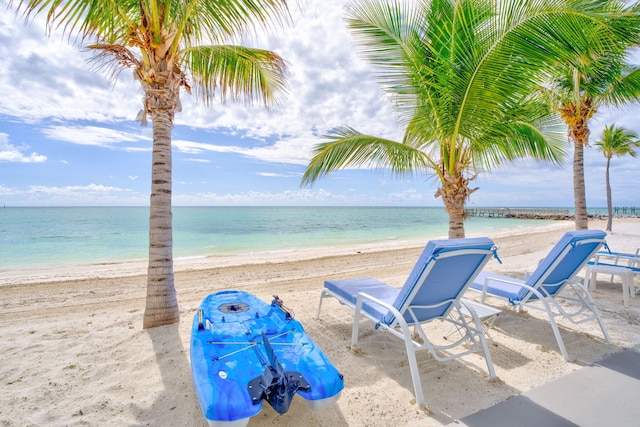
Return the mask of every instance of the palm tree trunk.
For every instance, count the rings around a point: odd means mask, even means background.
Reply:
[[[464,221],[464,207],[462,210],[458,209],[452,210],[447,209],[449,217],[449,228],[448,239],[460,238],[465,238]]]
[[[576,230],[584,230],[588,229],[588,223],[585,188],[584,169],[584,144],[581,138],[574,138],[574,145],[573,178],[574,188],[574,204],[575,226]]]
[[[606,196],[607,200],[608,218],[606,229],[608,231],[612,231],[612,199],[610,181],[610,177],[609,170],[611,157],[607,157],[606,170]]]
[[[147,288],[146,306],[144,315],[143,328],[149,328],[174,323],[179,320],[179,313],[174,282],[172,247],[172,210],[171,205],[172,183],[172,159],[171,146],[172,112],[165,109],[159,109],[153,113],[153,144],[152,167],[152,184],[150,200],[149,241],[149,258]]]
[[[435,197],[441,196],[445,205],[445,209],[449,217],[449,231],[448,236],[450,239],[457,238],[465,238],[464,221],[465,217],[464,213],[466,200],[475,189],[470,189],[468,185],[470,180],[465,179],[462,174],[462,170],[460,167],[456,174],[452,175],[445,171],[442,177],[442,187],[436,192]]]

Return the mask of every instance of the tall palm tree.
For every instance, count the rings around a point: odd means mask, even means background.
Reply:
[[[449,219],[449,237],[464,237],[464,206],[470,194],[476,190],[469,186],[478,173],[517,158],[529,157],[554,162],[562,160],[564,154],[559,133],[549,110],[532,92],[557,61],[567,61],[602,50],[634,35],[640,27],[638,13],[627,13],[623,2],[604,0],[582,1],[560,0],[425,0],[416,2],[363,0],[351,2],[347,10],[347,21],[364,57],[374,65],[380,83],[397,110],[399,119],[406,128],[402,142],[394,141],[361,133],[348,126],[339,127],[330,133],[327,141],[317,145],[302,181],[303,185],[312,184],[320,177],[338,169],[357,166],[374,166],[388,168],[394,173],[424,173],[436,175],[440,183],[435,197],[442,197]]]
[[[149,257],[146,304],[143,327],[147,328],[173,323],[180,319],[174,283],[171,197],[172,189],[171,136],[175,112],[181,111],[180,94],[181,88],[190,93],[192,88],[202,101],[210,104],[216,97],[273,103],[284,88],[286,69],[283,59],[273,52],[229,44],[248,31],[261,26],[267,27],[272,19],[281,22],[290,18],[286,0],[243,0],[221,1],[199,0],[24,0],[16,2],[16,10],[30,16],[45,13],[48,26],[61,26],[65,33],[79,36],[82,42],[91,41],[84,46],[96,52],[94,60],[115,72],[131,67],[135,79],[139,81],[144,93],[143,107],[137,118],[145,125],[149,116],[153,123],[152,179],[150,198]]]
[[[606,165],[606,177],[605,175],[606,184],[608,219],[606,229],[608,231],[612,231],[612,220],[613,216],[612,207],[612,195],[610,183],[610,163],[613,156],[621,157],[628,155],[632,157],[636,156],[635,148],[640,147],[640,142],[636,133],[614,125],[613,124],[605,127],[601,136],[600,140],[595,143],[598,148],[604,155],[607,160]]]
[[[546,91],[552,107],[558,111],[568,128],[568,138],[573,147],[574,154],[573,159],[574,209],[576,229],[588,229],[586,193],[584,173],[584,147],[588,147],[590,134],[589,121],[600,108],[609,106],[618,107],[637,101],[640,94],[640,69],[635,69],[626,62],[627,51],[624,49],[639,42],[637,35],[626,40],[621,40],[618,45],[612,45],[609,50],[602,55],[586,56],[562,65],[554,72],[555,76]]]

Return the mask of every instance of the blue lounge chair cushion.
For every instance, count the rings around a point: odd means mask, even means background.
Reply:
[[[486,272],[482,271],[475,279],[471,286],[474,290],[478,290],[482,291],[484,283],[488,278],[487,287],[487,294],[503,298],[509,300],[510,302],[519,301],[525,298],[529,291],[526,287],[519,286],[515,283],[526,285],[525,281],[498,274]],[[510,282],[508,283],[502,282],[504,281],[502,280]]]
[[[367,277],[344,280],[333,280],[325,281],[325,287],[345,300],[350,302],[355,306],[358,292],[363,292],[388,304],[392,305],[396,299],[400,289],[391,286],[373,278]],[[378,319],[382,319],[389,310],[384,307],[369,300],[364,300],[363,305],[363,310]]]
[[[469,249],[489,251],[494,247],[493,241],[487,238],[468,238],[462,239],[433,240],[427,244],[401,289],[397,289],[378,280],[370,278],[326,281],[324,287],[355,305],[358,292],[362,292],[381,300],[399,310],[409,324],[415,323],[410,313],[404,310],[409,306],[413,307],[413,312],[419,322],[447,315],[452,303],[467,288],[487,257],[486,253],[459,254],[459,256],[438,258],[444,253]],[[394,323],[395,315],[381,305],[365,300],[363,304],[363,310],[385,324]],[[412,306],[422,306],[424,308],[418,308]]]
[[[603,255],[609,257],[619,257],[625,259],[636,259],[636,258],[640,259],[640,249],[639,249],[635,252],[637,253],[614,252],[609,250],[600,251],[599,250],[598,255]]]
[[[635,267],[627,265],[609,263],[601,262],[596,263],[592,261],[591,261],[586,264],[593,266],[594,265],[605,266],[614,267],[618,267],[627,269],[631,270],[634,274],[640,274],[640,267]]]
[[[475,290],[482,291],[486,278],[492,278],[506,280],[512,283],[505,283],[500,281],[488,280],[487,293],[491,295],[507,299],[512,303],[516,303],[528,297],[533,300],[538,298],[535,294],[529,295],[530,290],[516,284],[523,284],[535,288],[544,295],[555,295],[565,284],[569,280],[574,277],[589,259],[595,248],[599,247],[602,241],[606,236],[606,232],[599,230],[579,230],[565,233],[544,259],[540,263],[530,277],[523,281],[498,274],[483,272],[478,275],[471,287]],[[558,263],[558,259],[569,246],[569,250]],[[597,239],[589,243],[580,244],[581,241]]]

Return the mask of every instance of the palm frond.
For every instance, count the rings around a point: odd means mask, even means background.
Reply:
[[[285,93],[285,81],[287,70],[284,60],[276,54],[270,51],[240,46],[214,45],[216,46],[202,46],[190,48],[181,52],[182,64],[187,69],[191,71],[195,93],[206,103],[214,99],[217,94],[222,100],[229,98],[261,101],[266,104],[276,103],[279,95]]]
[[[599,101],[604,104],[618,107],[622,107],[630,103],[637,102],[640,96],[640,69],[636,69],[624,74],[615,74],[611,82],[602,92],[599,97]]]
[[[483,133],[477,132],[469,138],[470,152],[474,154],[475,161],[484,169],[489,169],[520,158],[531,158],[556,164],[566,160],[566,131],[563,123],[541,96],[531,96],[501,111],[502,115],[487,129]]]
[[[186,1],[174,0],[172,10],[176,10],[173,18],[177,24],[176,29],[184,45],[189,46],[204,44],[225,44],[242,36],[258,27],[269,28],[275,24],[281,25],[290,21],[290,15],[286,0],[235,0],[219,1],[197,0]]]
[[[315,146],[312,154],[312,158],[302,179],[302,186],[311,184],[321,177],[333,171],[349,167],[375,167],[388,168],[395,174],[410,174],[420,171],[424,172],[428,167],[428,162],[422,152],[408,145],[386,139],[361,134],[354,129],[347,126],[342,126],[332,131],[326,136],[328,140]]]
[[[197,0],[116,0],[112,1],[96,0],[24,0],[16,1],[18,10],[23,12],[27,17],[46,12],[48,24],[52,27],[60,28],[71,37],[76,36],[83,40],[94,38],[106,44],[121,44],[126,47],[129,42],[133,42],[143,49],[154,47],[143,44],[141,34],[151,34],[151,43],[160,43],[165,39],[170,39],[174,53],[181,47],[203,44],[226,44],[235,37],[242,36],[258,27],[269,27],[289,22],[290,16],[286,0],[235,0],[219,1]]]
[[[141,61],[135,52],[121,45],[99,44],[86,45],[86,49],[95,52],[90,61],[96,69],[105,70],[113,82],[121,72],[125,69],[138,67]]]
[[[377,80],[385,92],[389,94],[401,114],[411,116],[416,102],[416,87],[413,83],[407,63],[415,59],[411,54],[411,40],[417,36],[419,30],[415,27],[416,9],[410,6],[408,2],[388,2],[372,0],[366,0],[358,3],[353,2],[348,5],[346,11],[346,20],[351,30],[357,46],[362,57],[374,65],[374,72]],[[422,60],[421,67],[429,67],[428,62]]]
[[[632,157],[636,157],[636,148],[640,148],[640,142],[636,133],[621,127],[612,124],[606,126],[601,136],[600,140],[595,143],[599,150],[604,154],[606,158],[610,158],[614,156],[621,157],[628,155]]]

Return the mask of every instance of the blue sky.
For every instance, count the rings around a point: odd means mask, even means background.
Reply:
[[[254,45],[276,51],[287,60],[290,72],[288,95],[278,107],[268,110],[260,106],[215,102],[207,108],[188,95],[182,94],[183,112],[176,115],[173,137],[173,205],[353,205],[442,206],[441,200],[433,197],[437,187],[436,179],[420,176],[399,178],[383,170],[345,170],[320,179],[313,187],[299,187],[312,148],[329,129],[345,124],[369,134],[398,139],[401,134],[389,104],[384,99],[368,65],[358,58],[351,38],[343,22],[344,0],[308,1],[303,10],[293,9],[294,25],[250,42]],[[147,205],[150,190],[151,126],[143,127],[134,119],[141,107],[142,92],[127,70],[113,83],[102,72],[92,70],[85,52],[68,44],[59,32],[47,38],[41,18],[28,25],[7,12],[0,14],[0,166],[0,206],[44,206]],[[532,206],[573,207],[572,164],[570,158],[559,167],[524,160],[481,175],[474,183],[480,188],[472,195],[469,206]],[[614,206],[639,206],[640,158],[613,158],[611,168]],[[588,207],[605,207],[605,157],[593,147],[584,150]],[[605,124],[614,123],[640,133],[639,106],[620,111],[602,111],[590,122],[592,143],[598,139]]]

